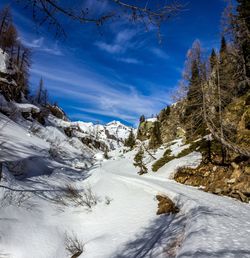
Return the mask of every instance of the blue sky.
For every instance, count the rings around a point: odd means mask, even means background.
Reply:
[[[29,11],[22,9],[22,6],[12,1],[1,0],[0,7],[6,4],[11,4],[14,21],[18,29],[20,36],[25,44],[33,49],[33,62],[31,72],[31,86],[34,90],[42,76],[51,99],[58,102],[68,115],[71,120],[98,121],[105,123],[112,120],[120,120],[125,123],[135,125],[140,115],[150,116],[157,113],[168,104],[172,102],[171,95],[180,80],[186,53],[195,39],[199,39],[204,49],[209,52],[212,47],[218,48],[220,40],[220,22],[221,14],[225,6],[225,0],[181,0],[180,2],[187,3],[186,10],[164,24],[162,28],[163,42],[159,44],[155,31],[146,32],[144,27],[140,25],[132,25],[125,22],[109,22],[102,27],[100,32],[95,25],[83,25],[63,20],[67,35],[65,40],[55,38],[54,33],[45,26],[37,28],[32,21]]]

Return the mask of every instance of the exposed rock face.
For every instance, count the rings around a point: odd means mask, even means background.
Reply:
[[[51,114],[60,119],[62,119],[66,121],[68,121],[68,120],[65,113],[61,108],[56,105],[48,105],[48,109],[50,110]]]
[[[159,119],[161,123],[161,127],[160,128],[161,132],[161,136],[163,143],[166,143],[175,139],[181,137],[185,138],[185,131],[183,126],[181,122],[184,111],[184,107],[183,102],[179,102],[175,104],[173,104],[170,108],[166,108],[169,110],[166,114],[166,109],[161,111],[159,115]],[[162,112],[165,112],[165,116],[161,115]]]
[[[249,150],[250,146],[250,105],[249,101],[250,97],[250,93],[236,99],[231,103],[228,105],[225,111],[224,118],[226,127],[231,129],[232,132],[236,132],[232,135],[234,136],[233,142],[234,141],[240,146],[244,148]]]
[[[162,143],[160,128],[160,123],[159,121],[155,121],[153,124],[152,130],[150,134],[149,147],[150,149],[154,149],[160,146]]]
[[[177,213],[179,212],[179,208],[177,207],[176,206],[172,200],[166,196],[161,195],[157,195],[156,198],[158,201],[158,208],[157,215],[173,213]]]
[[[177,182],[198,187],[202,186],[204,190],[216,194],[222,195],[226,195],[231,197],[236,198],[244,202],[250,202],[250,175],[249,171],[250,169],[250,165],[249,161],[241,163],[241,165],[233,163],[229,166],[216,166],[212,164],[203,164],[196,169],[186,168],[180,168],[175,174],[174,178]]]
[[[144,141],[150,139],[154,125],[154,122],[148,121],[147,120],[141,123],[140,124],[138,128],[137,135],[137,139],[141,140],[139,141]]]

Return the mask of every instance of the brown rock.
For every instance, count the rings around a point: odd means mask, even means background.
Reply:
[[[245,173],[249,175],[250,175],[250,167],[248,166],[246,166],[244,170]]]
[[[158,204],[158,208],[157,215],[164,214],[174,213],[178,213],[179,211],[178,207],[176,207],[174,203],[171,199],[166,196],[161,195],[157,195],[156,198],[157,199],[159,203]]]
[[[225,181],[227,182],[225,183],[229,184],[233,184],[237,181],[235,180],[237,179],[233,178]]]

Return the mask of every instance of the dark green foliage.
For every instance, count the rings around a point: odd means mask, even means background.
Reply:
[[[191,153],[195,151],[198,151],[202,153],[203,161],[206,162],[212,162],[212,156],[221,156],[221,144],[218,142],[214,140],[207,140],[203,138],[204,139],[198,140],[200,141],[191,142],[189,147],[181,151],[177,156],[173,156],[171,155],[171,151],[170,149],[166,149],[165,154],[164,152],[163,157],[156,161],[152,166],[152,171],[156,172],[160,168],[172,160],[176,158],[180,158],[186,156]]]
[[[168,119],[168,118],[170,114],[171,110],[170,106],[165,107],[167,108],[161,110],[158,117],[159,121],[162,122]]]
[[[157,160],[152,166],[152,171],[154,172],[158,171],[158,169],[165,165],[165,164],[169,162],[175,158],[174,156],[171,156],[171,150],[169,149],[167,149],[163,155],[163,157]]]
[[[221,92],[222,104],[222,108],[223,108],[228,104],[229,104],[232,99],[236,94],[236,90],[235,83],[233,78],[235,73],[235,67],[233,63],[232,56],[228,49],[226,41],[224,37],[222,37],[221,42],[220,54],[219,67],[219,85]]]
[[[187,133],[187,135],[191,138],[196,135],[199,134],[199,131],[203,131],[204,124],[203,117],[203,102],[202,81],[201,60],[194,59],[192,62],[191,71],[191,77],[189,81],[189,85],[187,95],[187,101],[186,108],[184,116],[184,121]]]
[[[217,56],[215,51],[213,47],[210,57],[210,68],[211,72],[214,68],[216,69],[217,60]]]
[[[145,116],[143,114],[140,118],[139,122],[140,120],[140,124],[141,123],[145,122]]]
[[[236,30],[235,37],[236,43],[239,53],[239,57],[240,57],[238,61],[243,66],[239,69],[241,69],[242,77],[244,77],[250,78],[250,25],[250,1],[248,0],[237,0],[238,4],[237,8],[237,12],[238,14],[236,18]],[[249,82],[248,84],[248,90],[249,88]],[[244,80],[244,78],[240,79]]]
[[[139,167],[140,171],[138,172],[140,175],[146,173],[147,173],[148,169],[147,171],[147,168],[143,162],[144,152],[142,148],[141,147],[135,156],[134,159],[134,165],[135,167]]]
[[[136,141],[132,128],[131,130],[128,137],[125,141],[124,146],[129,147],[131,149],[135,146],[136,142]]]

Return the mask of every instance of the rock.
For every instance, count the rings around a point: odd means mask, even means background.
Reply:
[[[231,165],[233,168],[234,169],[231,175],[231,179],[237,179],[241,176],[242,172],[240,169],[239,165],[235,164],[237,163],[232,162]]]
[[[248,166],[246,166],[244,170],[245,174],[246,174],[250,175],[250,167]]]
[[[210,171],[206,171],[208,172],[205,172],[204,177],[206,177],[210,176]]]
[[[174,213],[178,213],[179,212],[179,208],[175,206],[174,202],[171,199],[166,196],[161,195],[157,195],[156,198],[158,201],[159,202],[158,205],[157,215],[164,214]]]
[[[222,193],[222,189],[220,188],[215,188],[213,191],[214,194],[221,194]]]
[[[225,183],[229,184],[233,184],[237,181],[235,180],[237,179],[233,178],[225,181],[227,182]]]
[[[238,191],[236,192],[239,196],[241,201],[244,202],[248,203],[249,201],[250,200],[246,197],[248,196],[245,196],[242,192]]]
[[[243,181],[239,183],[235,185],[234,185],[233,189],[236,191],[239,191],[248,196],[250,196],[250,182],[244,181]]]
[[[239,165],[238,165],[234,162],[232,162],[231,165],[234,169],[239,169]]]

